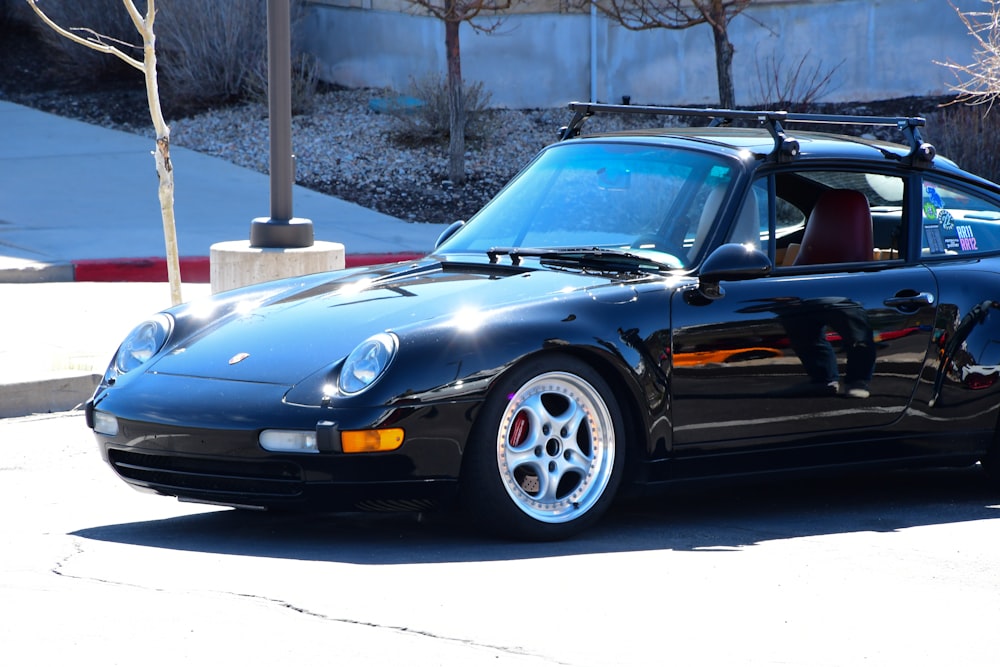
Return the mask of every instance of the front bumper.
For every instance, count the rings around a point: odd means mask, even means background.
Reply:
[[[397,410],[387,418],[406,433],[402,448],[388,452],[344,454],[324,445],[318,453],[277,453],[264,450],[258,443],[263,423],[235,429],[230,419],[220,428],[195,427],[117,416],[118,434],[111,436],[95,432],[102,456],[122,480],[135,488],[190,501],[238,507],[325,510],[425,510],[449,500],[456,492],[470,412],[467,403]],[[323,444],[339,441],[337,410],[311,414],[312,426]],[[95,410],[108,411],[114,406],[91,401],[86,404],[87,423],[93,429]]]

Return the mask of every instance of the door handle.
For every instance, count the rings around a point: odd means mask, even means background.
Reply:
[[[883,303],[885,306],[904,311],[914,311],[922,307],[929,306],[934,304],[935,298],[933,294],[925,292],[914,292],[907,290],[908,291],[897,293],[896,297],[885,299]]]

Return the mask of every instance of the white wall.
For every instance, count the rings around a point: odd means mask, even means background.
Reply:
[[[878,100],[898,97],[948,94],[954,75],[933,61],[971,62],[975,43],[947,0],[829,0],[769,2],[761,0],[733,20],[728,31],[735,47],[734,74],[737,103],[744,106],[759,103],[760,78],[768,58],[780,60],[787,69],[805,59],[808,70],[820,65],[823,74],[839,65],[824,101]],[[713,41],[709,29],[629,31],[603,17],[596,18],[596,63],[591,60],[591,16],[584,14],[513,14],[492,34],[478,34],[464,23],[460,31],[463,79],[484,82],[494,105],[515,108],[556,107],[572,100],[591,100],[591,67],[595,68],[598,101],[616,102],[628,94],[634,103],[717,105],[718,101]],[[320,58],[323,79],[351,87],[390,87],[403,93],[410,79],[445,72],[444,27],[439,20],[392,12],[340,8],[316,3],[305,26],[306,47]],[[957,0],[954,4],[964,11],[985,9],[982,0]]]

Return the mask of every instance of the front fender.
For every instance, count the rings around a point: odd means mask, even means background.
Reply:
[[[667,321],[667,297],[662,298],[663,310],[640,304],[643,299],[654,300],[654,296],[623,288],[624,299],[584,294],[540,304],[521,305],[479,313],[459,313],[446,321],[394,330],[400,342],[398,353],[384,375],[366,391],[349,397],[330,392],[335,387],[340,364],[333,365],[293,388],[285,398],[289,402],[341,409],[400,408],[483,400],[499,377],[527,358],[554,350],[576,355],[594,366],[614,386],[616,397],[625,407],[638,432],[649,435],[653,421],[662,423],[668,407],[664,354],[666,337],[661,323]],[[648,314],[661,311],[662,322],[654,322]]]

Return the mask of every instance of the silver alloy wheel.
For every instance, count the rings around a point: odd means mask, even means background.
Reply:
[[[542,374],[528,381],[511,396],[503,413],[497,438],[497,462],[504,487],[519,509],[533,519],[548,523],[565,523],[585,515],[602,496],[612,476],[616,452],[614,427],[608,407],[597,390],[578,376],[566,372],[556,371]]]

